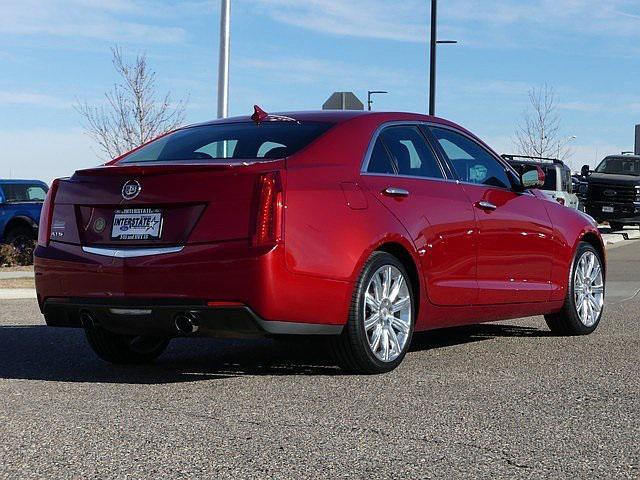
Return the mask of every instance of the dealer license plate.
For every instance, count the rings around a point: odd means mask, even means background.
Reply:
[[[157,209],[143,208],[137,208],[135,209],[124,209],[115,211],[111,235],[111,240],[147,240],[161,238],[163,220],[161,210]]]

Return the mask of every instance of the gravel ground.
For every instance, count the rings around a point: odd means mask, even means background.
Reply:
[[[600,328],[589,337],[561,338],[550,336],[541,317],[419,334],[400,369],[383,376],[345,376],[326,359],[322,343],[285,344],[268,340],[244,342],[199,339],[175,341],[153,366],[130,368],[108,366],[94,357],[79,330],[45,328],[33,300],[0,301],[0,478],[493,478],[640,478],[639,324],[640,303],[633,294],[613,295]],[[610,279],[633,293],[640,281],[640,242],[610,251]]]

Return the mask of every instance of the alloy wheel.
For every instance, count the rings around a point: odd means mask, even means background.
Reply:
[[[598,320],[604,304],[604,286],[602,269],[600,261],[597,255],[591,251],[585,251],[576,264],[574,275],[574,299],[577,313],[580,320],[585,326],[590,327],[594,325]]]
[[[393,265],[384,265],[375,271],[368,284],[364,295],[363,321],[369,347],[372,353],[380,360],[384,362],[392,362],[404,351],[411,331],[412,313],[412,301],[410,289],[401,271]]]

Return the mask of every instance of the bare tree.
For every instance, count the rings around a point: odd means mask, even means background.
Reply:
[[[545,84],[538,88],[532,88],[529,92],[529,99],[530,105],[528,110],[524,112],[522,120],[516,127],[514,142],[521,154],[537,157],[548,157],[566,160],[572,153],[569,147],[570,138],[561,136],[561,123],[557,111],[554,91],[552,87]]]
[[[150,69],[145,54],[138,55],[132,64],[125,62],[120,48],[114,47],[112,51],[112,64],[121,78],[119,82],[114,84],[113,89],[105,93],[106,104],[94,107],[86,102],[79,102],[76,109],[83,118],[84,127],[88,135],[95,140],[103,156],[112,159],[168,131],[175,129],[183,123],[188,99],[183,99],[173,104],[170,92],[160,97],[156,89],[156,73]]]

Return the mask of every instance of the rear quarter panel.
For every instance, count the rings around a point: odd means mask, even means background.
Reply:
[[[284,230],[285,261],[287,269],[295,275],[319,277],[329,281],[344,281],[349,292],[342,310],[346,317],[354,285],[369,256],[383,244],[392,243],[401,245],[411,256],[418,273],[418,290],[423,301],[427,298],[422,274],[419,270],[420,263],[414,245],[408,232],[398,219],[373,196],[360,181],[360,167],[371,137],[382,120],[374,116],[350,120],[335,127],[317,142],[304,151],[287,159]],[[418,330],[425,329],[426,309],[422,308],[416,326]]]
[[[335,127],[317,142],[301,153],[287,160],[285,232],[286,265],[292,272],[346,281],[355,281],[361,266],[361,258],[364,253],[392,238],[405,240],[406,230],[379,202],[373,201],[360,181],[360,166],[371,136],[379,124],[375,119],[365,117],[348,121]]]

